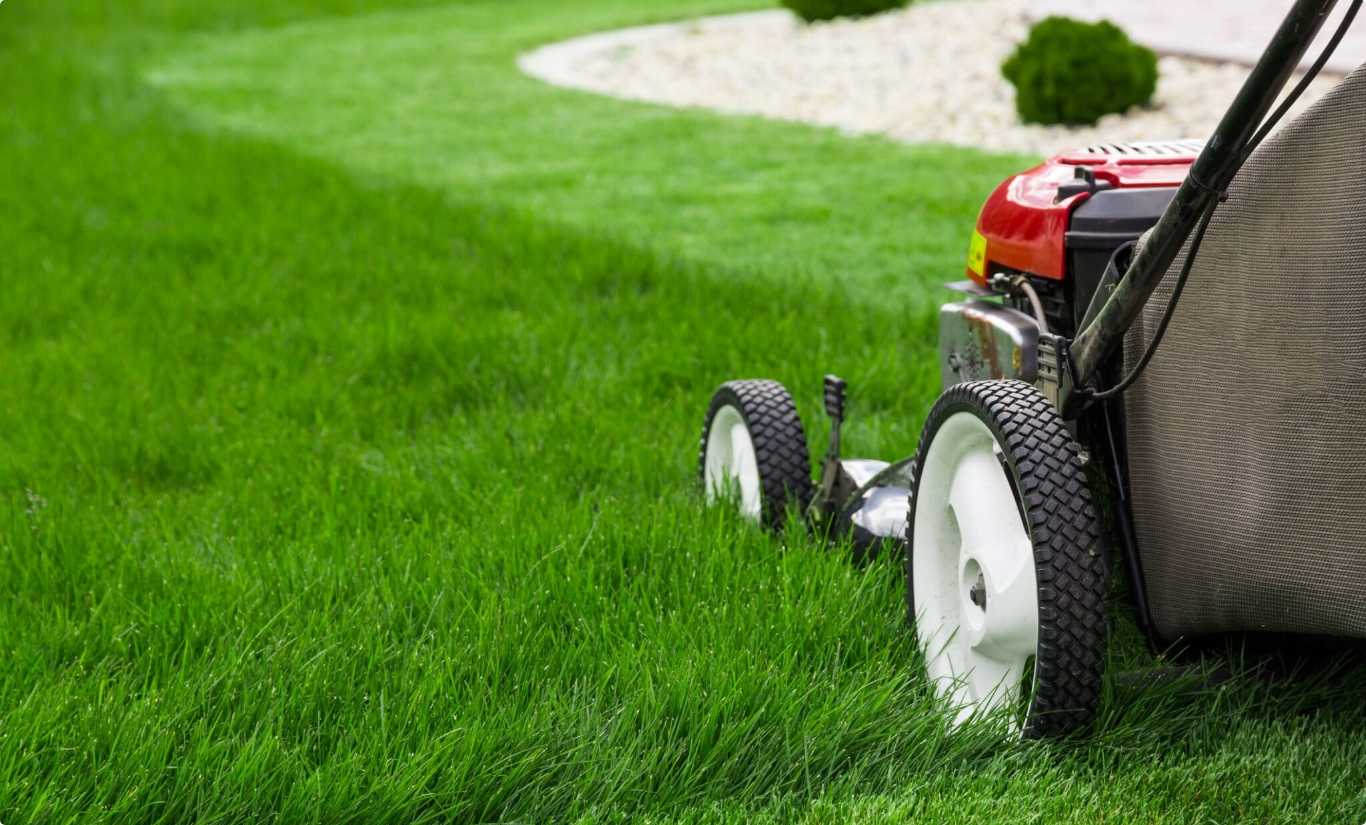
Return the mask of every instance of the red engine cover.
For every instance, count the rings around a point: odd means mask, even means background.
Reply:
[[[1059,185],[1076,182],[1077,168],[1084,167],[1114,188],[1175,187],[1184,180],[1202,145],[1199,141],[1178,141],[1099,145],[1055,157],[1030,170],[1007,179],[990,196],[981,211],[971,243],[967,268],[970,279],[985,284],[988,273],[1006,269],[1025,272],[1059,281],[1065,277],[1065,237],[1072,210],[1091,196],[1086,191],[1058,200]]]

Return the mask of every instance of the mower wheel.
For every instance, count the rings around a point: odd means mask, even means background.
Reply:
[[[714,393],[706,415],[699,452],[700,472],[708,502],[732,496],[743,516],[773,529],[782,527],[789,503],[804,511],[812,497],[812,480],[805,432],[791,396],[782,384],[769,380],[738,380],[725,383]]]
[[[932,410],[921,437],[908,523],[907,604],[931,682],[955,713],[955,723],[1001,710],[1024,738],[1058,738],[1085,728],[1093,721],[1100,694],[1106,643],[1105,589],[1106,569],[1100,546],[1100,530],[1078,450],[1053,405],[1032,385],[1014,380],[966,382],[946,390]]]

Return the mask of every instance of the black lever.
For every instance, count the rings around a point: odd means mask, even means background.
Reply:
[[[847,384],[844,380],[833,374],[829,374],[824,377],[824,399],[825,411],[832,421],[828,458],[837,460],[840,452],[840,432],[845,410]]]

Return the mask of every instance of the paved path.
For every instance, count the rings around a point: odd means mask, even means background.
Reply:
[[[1108,18],[1122,27],[1136,40],[1164,53],[1251,64],[1255,62],[1292,4],[1291,0],[1100,0],[1036,0],[1032,13],[1037,15],[1060,14],[1086,19]],[[1328,71],[1346,74],[1366,62],[1366,12],[1362,12],[1328,65]],[[1337,10],[1325,26],[1315,46],[1310,49],[1305,64],[1312,62],[1349,5],[1348,0],[1340,0]]]

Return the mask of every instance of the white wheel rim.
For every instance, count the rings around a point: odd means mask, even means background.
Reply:
[[[708,433],[704,465],[707,501],[713,502],[719,499],[737,499],[741,514],[752,521],[759,521],[762,513],[761,484],[752,437],[739,410],[732,406],[727,405],[718,409],[712,420]]]
[[[1002,450],[988,427],[972,413],[959,412],[946,419],[933,438],[922,467],[914,518],[912,572],[917,635],[935,691],[953,707],[955,722],[1017,705],[1029,661],[1036,653],[1038,638],[1038,594],[1032,542],[1021,519],[1014,491],[1001,461]]]

